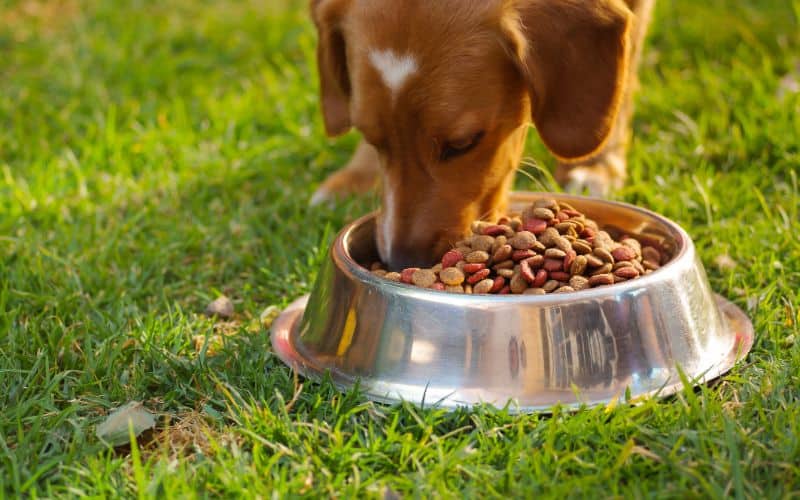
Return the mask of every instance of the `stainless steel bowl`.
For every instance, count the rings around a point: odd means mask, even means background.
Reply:
[[[541,295],[455,295],[382,280],[358,264],[376,261],[373,214],[345,226],[334,242],[311,294],[292,303],[272,325],[272,341],[275,352],[286,364],[308,377],[318,377],[329,371],[333,381],[344,390],[359,382],[367,397],[384,402],[406,401],[450,407],[487,403],[522,412],[546,410],[556,404],[570,406],[603,404],[618,398],[672,394],[681,388],[680,371],[695,385],[716,377],[729,369],[752,348],[753,325],[738,307],[713,293],[690,237],[677,224],[652,212],[626,204],[582,197],[546,194],[568,202],[594,219],[603,227],[656,240],[673,254],[671,262],[649,275],[615,285],[564,294]],[[513,193],[512,207],[518,209],[545,193]]]

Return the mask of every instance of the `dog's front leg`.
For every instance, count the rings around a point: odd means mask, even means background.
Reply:
[[[351,195],[368,193],[376,187],[379,181],[379,159],[378,154],[374,147],[362,140],[346,166],[328,176],[312,196],[311,201],[312,205],[333,201]]]

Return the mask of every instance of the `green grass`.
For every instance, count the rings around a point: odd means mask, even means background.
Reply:
[[[280,6],[268,1],[86,0],[54,14],[30,8],[42,2],[7,0],[0,5],[0,496],[204,496],[208,495],[379,496],[393,492],[416,497],[494,496],[787,497],[800,491],[800,96],[775,97],[782,77],[800,62],[800,4],[797,0],[659,1],[644,63],[630,160],[631,182],[617,197],[658,211],[682,224],[696,241],[715,290],[744,307],[758,332],[751,356],[714,386],[686,391],[666,400],[542,416],[515,416],[488,407],[452,412],[368,403],[356,392],[339,394],[329,384],[299,380],[272,355],[268,335],[257,318],[268,305],[283,306],[308,290],[330,239],[345,222],[375,206],[372,199],[350,200],[331,210],[307,207],[315,185],[346,160],[358,137],[325,139],[317,103],[313,30],[302,2]],[[94,429],[108,411],[130,400],[140,400],[159,415],[159,429],[132,450],[108,450],[94,437]],[[235,299],[237,317],[219,326],[199,313],[220,292]],[[530,168],[531,177],[519,175],[518,188],[547,187],[547,175]],[[550,169],[554,165],[532,133],[529,155]],[[715,265],[718,254],[730,255],[738,265],[731,269]]]

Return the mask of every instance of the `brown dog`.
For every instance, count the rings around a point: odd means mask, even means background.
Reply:
[[[313,196],[312,203],[382,185],[382,208],[377,223],[377,245],[382,259],[393,269],[414,265],[427,265],[462,235],[470,221],[502,212],[523,148],[529,123],[533,122],[544,143],[560,161],[555,178],[569,188],[600,194],[621,184],[625,176],[625,158],[636,68],[653,0],[312,0],[312,14],[319,33],[318,58],[322,108],[327,133],[337,135],[355,126],[364,138],[348,165],[328,178]]]

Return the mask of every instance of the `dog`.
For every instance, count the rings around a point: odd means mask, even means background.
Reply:
[[[493,217],[507,210],[507,199],[531,121],[546,147],[559,159],[555,179],[568,189],[602,195],[624,183],[633,90],[644,37],[655,0],[311,0],[311,13],[318,32],[317,59],[322,113],[326,132],[333,137],[354,128],[364,137],[347,166],[327,178],[312,197],[312,204],[381,186],[382,207],[376,219],[376,242],[379,256],[390,269],[429,265],[461,237],[472,220]]]

